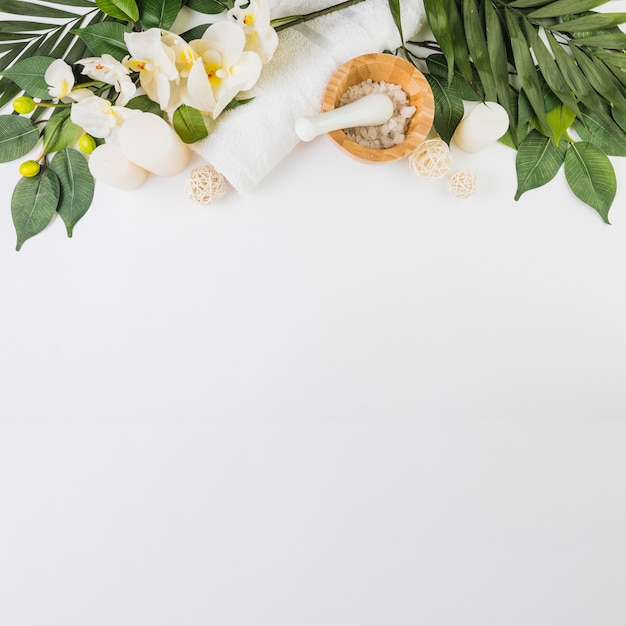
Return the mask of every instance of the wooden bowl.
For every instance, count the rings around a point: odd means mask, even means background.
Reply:
[[[386,162],[403,158],[411,154],[430,132],[434,117],[434,99],[429,83],[421,72],[406,60],[390,54],[380,53],[373,53],[357,57],[349,61],[339,68],[331,78],[326,88],[322,104],[322,111],[329,111],[337,107],[342,96],[348,88],[370,78],[376,82],[382,81],[400,85],[409,97],[409,105],[416,107],[416,111],[411,120],[403,143],[384,149],[367,148],[349,139],[342,129],[328,133],[329,137],[340,147],[359,160],[370,162]]]

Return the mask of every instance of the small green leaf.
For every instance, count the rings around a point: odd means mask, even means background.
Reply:
[[[463,14],[465,25],[465,35],[467,42],[469,52],[473,60],[474,65],[479,75],[481,84],[484,89],[484,96],[487,101],[497,101],[497,93],[489,56],[486,36],[484,32],[476,0],[463,0]]]
[[[403,47],[405,42],[402,28],[401,13],[400,0],[388,0],[388,4],[390,11],[398,32],[400,36],[400,40]]]
[[[478,74],[474,75],[472,83],[467,81],[460,72],[455,71],[452,82],[447,87],[447,89],[460,97],[461,99],[471,101],[483,101],[485,98]],[[426,59],[427,68],[430,73],[447,79],[448,73],[448,64],[443,54],[430,54]]]
[[[455,50],[449,18],[446,8],[440,0],[424,0],[424,7],[430,27],[448,63],[449,72],[448,77],[448,83],[452,82],[455,64]]]
[[[520,143],[516,158],[516,166],[518,186],[514,200],[519,200],[522,194],[532,189],[542,186],[554,178],[564,161],[568,146],[566,142],[561,142],[558,147],[547,137],[535,131],[531,131]]]
[[[615,196],[617,186],[615,173],[609,158],[596,146],[586,141],[572,144],[566,155],[564,163],[565,176],[570,187],[576,196],[597,211],[605,222],[609,225],[608,214]]]
[[[60,182],[55,173],[46,169],[43,173],[31,178],[23,178],[17,183],[12,196],[11,204],[12,216],[17,236],[16,250],[20,250],[24,242],[45,229],[55,215],[60,197]]]
[[[85,214],[91,205],[93,199],[95,184],[94,179],[89,169],[86,158],[76,150],[70,149],[64,149],[56,154],[52,160],[49,167],[58,177],[60,184],[60,201],[56,210],[65,223],[68,237],[72,237],[74,226]]]
[[[456,95],[448,90],[444,80],[432,74],[427,74],[426,77],[432,89],[435,103],[435,111],[434,126],[441,139],[449,144],[458,125],[463,118],[464,112],[463,100]]]
[[[552,17],[558,18],[568,14],[572,14],[584,12],[606,3],[609,0],[558,0],[549,4],[528,14],[529,18],[538,19]]]
[[[0,118],[0,163],[9,162],[20,158],[24,156],[34,148],[39,139],[39,130],[29,119],[13,115],[2,115]]]
[[[62,150],[70,146],[76,142],[82,133],[82,129],[71,121],[70,116],[70,108],[63,109],[51,116],[45,125],[43,133],[43,144],[44,154],[48,154]]]
[[[232,7],[227,2],[223,2],[219,0],[188,0],[185,4],[186,7],[200,13],[213,15],[222,13]]]
[[[168,30],[172,25],[177,17],[181,7],[181,0],[139,0],[138,4],[140,13],[139,22],[144,30],[155,27]]]
[[[578,45],[583,45],[593,47],[600,47],[609,50],[609,49],[622,51],[626,46],[626,33],[620,34],[601,34],[574,38],[572,42]],[[617,57],[621,56],[623,60],[626,59],[626,55],[621,52],[617,55],[613,53],[605,52],[603,56]],[[594,55],[599,52],[594,51]]]
[[[17,61],[11,68],[1,71],[2,75],[8,78],[24,90],[30,96],[43,100],[51,100],[47,84],[44,77],[45,73],[49,66],[54,60],[52,57],[39,56],[32,56]]]
[[[96,0],[96,4],[102,12],[110,16],[123,21],[131,21],[136,22],[139,18],[139,11],[135,0]]]
[[[601,149],[605,154],[613,156],[626,156],[626,134],[618,123],[619,114],[615,108],[610,111],[615,121],[610,125],[604,120],[598,120],[596,116],[586,107],[581,107],[581,115],[573,122],[573,127],[576,132],[583,141],[592,143]],[[618,116],[616,119],[616,112]]]
[[[626,22],[626,13],[594,13],[562,22],[548,27],[551,30],[559,32],[567,32],[571,33],[585,31],[593,31],[620,25]]]
[[[175,110],[173,117],[173,127],[184,143],[190,144],[200,140],[208,136],[208,131],[201,113],[196,109],[186,105],[182,105]]]
[[[84,28],[73,29],[71,32],[83,40],[92,54],[96,56],[101,56],[106,53],[120,61],[128,52],[124,39],[124,34],[131,31],[130,27],[118,22],[103,22],[96,24],[91,24]]]
[[[202,24],[192,28],[180,34],[181,38],[188,42],[202,38],[207,29],[211,25],[208,23],[206,24]]]
[[[164,117],[164,111],[160,108],[159,104],[155,102],[145,95],[141,95],[133,98],[126,104],[126,108],[138,110],[155,114],[160,117]]]
[[[560,139],[570,127],[576,118],[576,114],[564,105],[562,104],[546,113],[546,119],[551,132],[551,135],[558,146]]]

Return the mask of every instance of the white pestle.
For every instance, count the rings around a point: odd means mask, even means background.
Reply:
[[[295,123],[295,132],[302,141],[310,141],[319,135],[337,130],[361,126],[369,126],[382,125],[392,117],[394,106],[391,100],[387,95],[380,93],[374,93],[365,96],[347,105],[316,115],[297,119]]]

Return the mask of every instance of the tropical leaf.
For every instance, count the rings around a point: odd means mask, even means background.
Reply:
[[[463,0],[463,14],[465,26],[465,35],[469,52],[479,76],[484,93],[485,99],[489,101],[497,101],[498,96],[488,51],[487,40],[482,24],[477,5],[475,0]]]
[[[68,237],[72,237],[74,226],[86,213],[91,205],[93,198],[95,186],[95,181],[89,169],[86,158],[80,153],[73,149],[64,149],[56,153],[48,168],[57,175],[60,185],[60,200],[57,207],[57,211],[65,224]]]
[[[12,195],[11,208],[13,221],[17,236],[16,250],[20,250],[24,242],[46,228],[56,214],[56,210],[60,197],[60,182],[55,173],[48,169],[32,178],[22,178],[17,184]]]
[[[605,222],[609,224],[608,214],[615,196],[617,184],[614,169],[608,157],[596,146],[588,142],[579,142],[572,144],[566,155],[564,163],[565,176],[570,187],[576,196],[597,211]]]
[[[218,0],[188,0],[185,4],[186,7],[195,11],[205,14],[219,14],[231,8],[229,3]]]
[[[190,144],[200,140],[208,136],[208,131],[201,113],[196,109],[186,105],[182,105],[175,110],[172,121],[174,129],[184,143]]]
[[[126,104],[126,108],[138,110],[155,114],[160,117],[164,117],[164,111],[160,108],[159,104],[153,101],[147,95],[141,95],[133,98]]]
[[[522,194],[532,189],[542,186],[554,178],[564,161],[568,146],[566,142],[562,142],[557,146],[547,137],[536,131],[531,131],[520,143],[516,158],[516,167],[518,186],[514,200],[519,200]]]
[[[587,56],[584,51],[575,46],[571,47],[576,62],[596,92],[606,99],[611,104],[626,109],[626,98],[621,87],[613,75],[600,59]]]
[[[572,33],[600,30],[606,28],[619,25],[626,22],[626,13],[595,13],[576,18],[552,25],[547,27],[552,31]]]
[[[459,11],[455,0],[442,0],[446,5],[454,49],[454,63],[460,69],[461,73],[466,80],[471,83],[473,80],[473,75],[465,36],[465,32]]]
[[[105,54],[109,54],[120,61],[128,52],[124,39],[124,34],[131,31],[129,26],[116,22],[103,22],[96,24],[91,24],[84,28],[73,29],[71,32],[81,38],[93,55],[98,56]]]
[[[432,89],[435,103],[435,112],[434,127],[439,135],[445,142],[449,144],[456,129],[463,117],[464,113],[463,101],[460,97],[449,90],[444,80],[434,75],[428,74],[426,77]]]
[[[595,55],[600,54],[606,61],[608,57],[626,59],[626,55],[621,52],[617,55],[613,52],[607,52],[610,50],[623,51],[626,47],[626,33],[615,33],[611,34],[604,34],[580,37],[577,37],[572,40],[572,43],[583,46],[604,48],[606,50],[592,50]],[[623,62],[620,66],[624,67]]]
[[[588,11],[601,5],[606,4],[609,0],[557,0],[546,5],[529,13],[527,17],[537,19],[552,17],[560,18],[564,15],[582,13],[580,12]]]
[[[147,29],[155,27],[168,30],[172,25],[177,17],[181,7],[181,0],[139,0],[138,5],[140,14],[139,21],[143,29]]]
[[[439,0],[424,0],[424,7],[430,27],[448,63],[449,72],[448,75],[448,84],[452,82],[455,64],[455,48],[452,36],[448,13],[444,4]]]
[[[44,18],[52,18],[56,19],[75,18],[77,14],[41,4],[19,0],[0,0],[0,11],[10,14],[25,15]]]
[[[45,125],[43,133],[43,148],[44,154],[48,154],[62,150],[70,146],[76,142],[82,133],[82,129],[71,121],[70,116],[70,108],[66,108],[51,116]]]
[[[482,87],[480,79],[477,74],[473,74],[473,79],[471,83],[466,80],[459,71],[455,71],[452,82],[447,89],[459,96],[461,99],[471,101],[481,101],[486,99]],[[438,76],[447,80],[448,72],[448,64],[443,54],[430,54],[426,59],[427,67],[430,73]]]
[[[583,106],[580,115],[573,123],[573,128],[582,140],[586,142],[590,142],[597,146],[606,154],[612,156],[626,156],[626,134],[619,123],[619,113],[616,109],[612,109],[611,113],[614,118],[618,116],[612,124],[608,125],[606,121],[600,122],[595,115],[593,115],[589,109]]]
[[[22,33],[21,37],[27,37],[30,31],[40,31],[49,30],[54,26],[46,22],[38,22],[22,20],[9,20],[7,21],[0,21],[0,33],[7,34]]]
[[[533,8],[539,6],[543,6],[549,4],[551,0],[516,0],[507,4],[508,6],[514,8],[523,8],[521,9]]]
[[[394,22],[400,36],[402,46],[406,45],[403,32],[402,28],[401,13],[400,0],[388,0],[388,5]]]
[[[211,24],[207,23],[208,24],[202,24],[192,28],[180,34],[181,38],[188,42],[201,38]]]
[[[9,162],[21,158],[32,150],[39,140],[39,130],[29,119],[14,115],[0,115],[0,163]]]
[[[44,76],[47,69],[54,60],[52,57],[36,56],[25,58],[13,64],[11,68],[1,71],[2,75],[8,78],[24,90],[28,94],[33,97],[43,100],[49,100],[51,99]]]
[[[611,112],[612,116],[615,121],[626,134],[626,111],[623,111],[613,108]]]
[[[96,3],[99,9],[104,13],[114,18],[124,21],[137,21],[139,18],[139,12],[137,4],[135,0],[96,0]]]
[[[515,117],[510,105],[510,95],[509,70],[507,60],[507,51],[501,24],[497,13],[490,0],[485,3],[485,17],[488,51],[496,89],[497,96],[497,100],[507,111],[509,115],[511,129],[515,129]]]

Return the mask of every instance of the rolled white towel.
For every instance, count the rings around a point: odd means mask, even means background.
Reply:
[[[338,67],[352,58],[363,54],[397,48],[401,43],[387,0],[365,0],[359,4],[282,31],[279,35],[280,43],[272,60],[264,67],[261,77],[253,89],[246,96],[253,95],[255,99],[250,103],[222,114],[210,136],[191,147],[195,151],[222,173],[233,187],[241,192],[251,191],[299,142],[294,129],[296,119],[318,113],[327,83]],[[280,0],[272,10],[272,17],[309,13],[332,5],[334,0]],[[400,0],[404,35],[407,39],[420,29],[426,17],[421,0]]]

